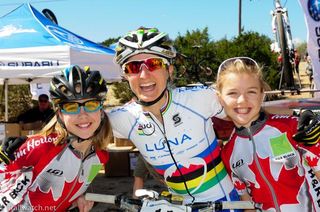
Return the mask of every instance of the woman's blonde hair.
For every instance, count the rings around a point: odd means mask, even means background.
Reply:
[[[102,110],[102,116],[101,123],[102,125],[98,134],[91,138],[90,140],[92,140],[92,144],[98,149],[106,149],[108,144],[113,140],[112,130],[110,122],[108,116]],[[56,145],[60,145],[66,142],[66,139],[68,135],[67,131],[58,120],[58,116],[57,111],[54,116],[42,129],[39,133],[39,134],[43,136],[47,136],[52,133],[56,133],[58,136],[57,140],[53,143]]]
[[[246,74],[251,75],[256,77],[261,87],[261,92],[267,91],[270,90],[270,86],[264,81],[262,71],[262,67],[260,67],[256,64],[247,64],[240,58],[238,59],[233,60],[235,61],[230,62],[223,66],[223,69],[219,70],[218,73],[216,83],[216,88],[220,93],[223,87],[223,83],[226,79],[226,75],[230,73],[241,74]]]

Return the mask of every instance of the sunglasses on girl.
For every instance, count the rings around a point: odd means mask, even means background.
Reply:
[[[166,68],[167,65],[169,65],[169,61],[167,59],[158,57],[154,57],[156,58],[148,58],[143,60],[139,60],[129,61],[123,64],[122,66],[122,70],[123,70],[125,74],[136,74],[140,73],[143,64],[144,65],[145,65],[147,69],[151,72],[164,68]]]
[[[67,114],[79,114],[82,106],[84,110],[84,111],[89,113],[98,111],[99,110],[102,108],[102,102],[98,100],[89,100],[87,101],[82,103],[76,102],[66,102],[59,104],[59,106],[61,110],[62,113]]]
[[[235,63],[240,62],[248,66],[253,66],[259,68],[259,66],[257,62],[251,58],[247,57],[235,57],[227,59],[221,63],[218,69],[218,74],[219,76],[220,72],[224,71],[228,66],[232,64],[237,64]]]

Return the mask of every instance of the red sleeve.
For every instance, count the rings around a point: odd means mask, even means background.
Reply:
[[[103,150],[100,150],[96,151],[96,153],[98,156],[101,162],[101,163],[106,164],[108,162],[109,158],[109,153],[107,151]]]
[[[293,134],[289,136],[292,144],[293,142],[297,149],[298,148],[302,148],[310,152],[316,156],[318,156],[317,157],[319,161],[320,155],[320,144],[318,143],[315,145],[307,146],[302,143],[296,142],[292,137],[296,132],[297,134],[298,118],[299,117],[291,117],[290,121],[288,123],[292,133]]]
[[[296,133],[297,129],[298,121],[298,117],[294,116],[284,115],[275,114],[271,114],[268,120],[269,121],[270,121],[275,124],[273,126],[279,127],[281,131],[282,130],[288,131],[289,130],[291,134],[292,134]],[[282,126],[284,127],[281,127]]]

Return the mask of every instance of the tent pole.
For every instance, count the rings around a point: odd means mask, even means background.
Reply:
[[[8,119],[8,79],[5,79],[4,81],[5,97],[5,120],[7,123]]]

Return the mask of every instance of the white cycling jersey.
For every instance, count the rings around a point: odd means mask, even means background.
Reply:
[[[169,91],[167,104],[161,109],[164,125],[151,113],[142,110],[142,106],[134,102],[127,104],[122,107],[116,108],[108,113],[116,137],[130,139],[139,150],[142,156],[155,168],[157,172],[163,176],[166,183],[171,192],[185,196],[185,202],[189,203],[192,199],[187,193],[184,181],[186,182],[189,191],[195,198],[196,202],[204,201],[229,200],[237,200],[238,196],[236,194],[233,186],[220,157],[220,149],[212,125],[211,117],[216,116],[221,118],[225,116],[223,109],[219,102],[214,89],[203,86],[194,87],[178,88]],[[173,161],[175,160],[183,176],[181,177],[179,171]],[[172,156],[169,154],[171,149]]]

